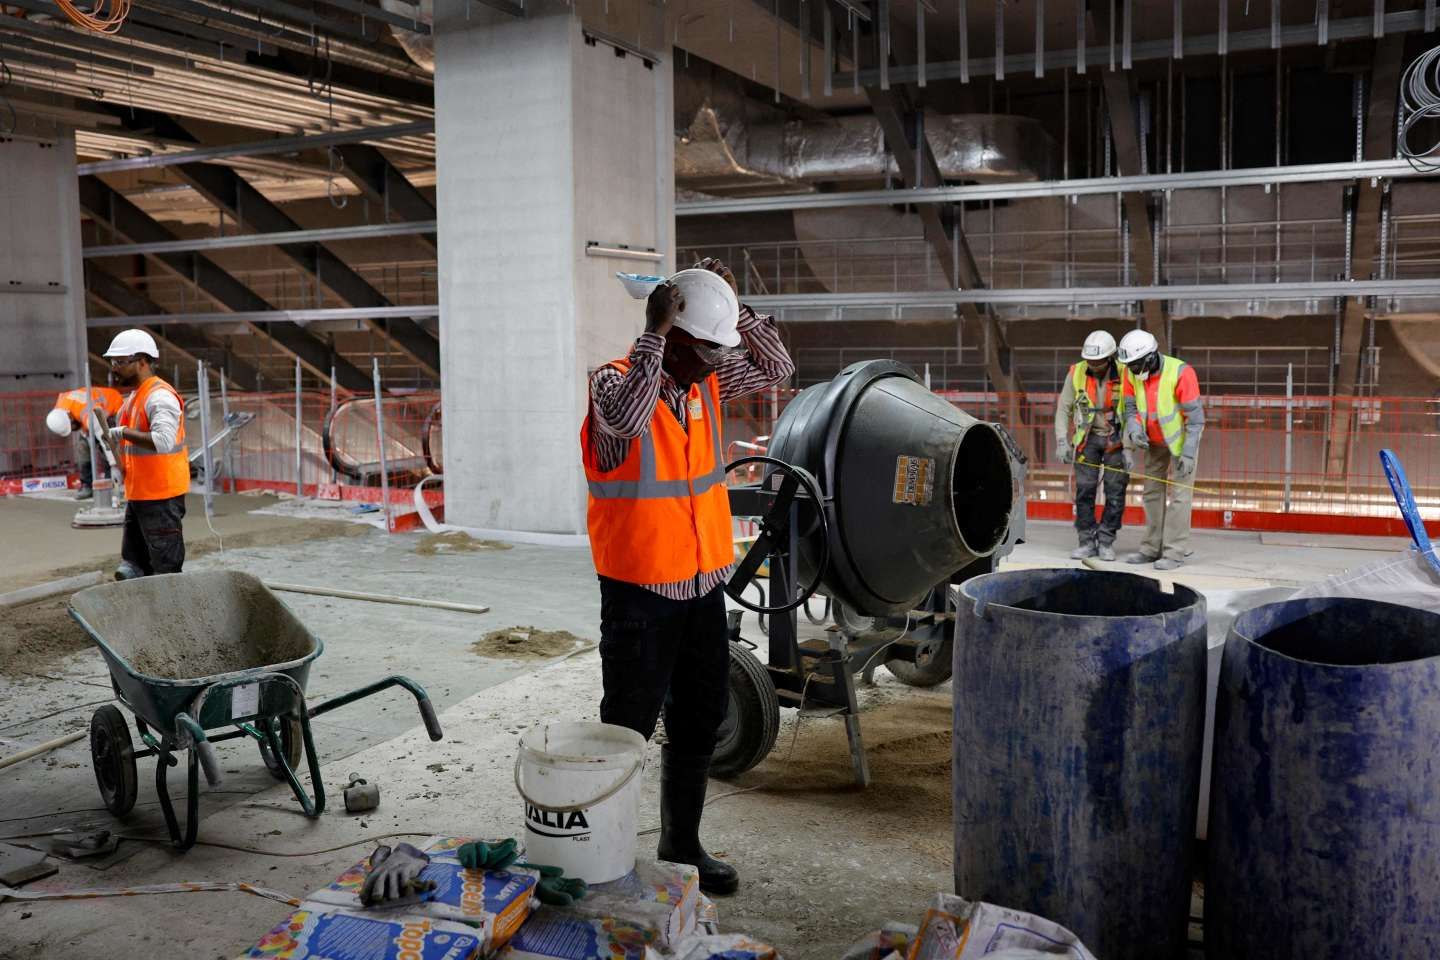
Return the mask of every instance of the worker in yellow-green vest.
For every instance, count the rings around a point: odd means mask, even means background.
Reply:
[[[1113,544],[1122,525],[1128,475],[1124,462],[1121,438],[1121,374],[1115,362],[1116,342],[1110,333],[1099,329],[1087,336],[1082,348],[1082,360],[1069,368],[1055,408],[1056,455],[1061,463],[1074,464],[1075,488],[1075,527],[1080,544],[1070,555],[1076,560],[1094,557],[1104,560],[1115,560]],[[1096,518],[1096,498],[1103,480],[1105,503],[1099,523]]]
[[[1128,563],[1153,563],[1156,570],[1172,570],[1182,565],[1188,555],[1194,479],[1204,420],[1198,381],[1193,369],[1179,359],[1161,353],[1154,335],[1135,329],[1123,337],[1118,347],[1118,360],[1125,369],[1123,391],[1125,456],[1133,471],[1135,462],[1143,462],[1146,528],[1140,549],[1122,558]]]

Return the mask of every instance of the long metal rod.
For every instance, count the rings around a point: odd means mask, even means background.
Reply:
[[[383,416],[383,396],[381,386],[381,378],[378,357],[372,357],[372,371],[378,451],[381,473],[382,498],[386,532],[392,532],[391,517],[391,507],[389,496],[388,468],[385,444],[385,434]]]
[[[85,259],[114,256],[142,255],[203,250],[267,246],[294,243],[325,242],[433,233],[439,228],[436,220],[368,224],[360,226],[195,238],[151,243],[117,244],[86,247],[81,253]]]
[[[818,308],[888,306],[946,306],[962,303],[1021,304],[1114,304],[1145,298],[1172,301],[1305,300],[1341,296],[1440,297],[1440,278],[1401,280],[1343,281],[1175,285],[1159,287],[1146,286],[1024,288],[831,294],[757,295],[746,300],[753,306],[778,309],[814,307]]]
[[[1369,178],[1392,179],[1426,176],[1402,160],[1381,160],[1149,175],[973,185],[901,190],[876,190],[676,202],[676,216],[690,216],[805,209],[884,205],[941,203],[1118,194],[1124,192],[1199,189],[1291,183],[1347,181]]]
[[[126,170],[156,168],[225,158],[260,156],[323,148],[328,146],[426,135],[434,132],[435,125],[433,119],[376,127],[368,127],[330,133],[281,138],[190,150],[178,153],[100,161],[77,165],[77,176]]]
[[[1291,491],[1293,460],[1293,363],[1287,364],[1286,381],[1284,471],[1284,489],[1282,505],[1282,512],[1289,512],[1291,507]]]
[[[303,499],[302,466],[302,373],[300,361],[296,358],[294,366],[294,425],[295,469],[296,473],[295,486],[295,495],[297,499]]]
[[[204,496],[204,507],[207,518],[213,518],[214,472],[214,462],[211,447],[209,373],[203,360],[198,360],[197,365],[197,384],[199,396],[202,449],[202,463],[205,475],[203,492]]]
[[[1270,49],[1273,39],[1269,25],[1262,28],[1230,33],[1224,46],[1228,53]],[[1371,37],[1375,21],[1370,15],[1329,21],[1329,40],[1363,39]],[[1131,62],[1167,59],[1174,55],[1173,37],[1162,40],[1137,42],[1132,45]],[[1385,32],[1417,32],[1424,29],[1424,11],[1406,11],[1385,14]],[[1186,36],[1182,41],[1184,54],[1188,56],[1208,56],[1217,54],[1220,44],[1221,34]],[[1280,46],[1313,46],[1316,41],[1316,28],[1310,24],[1302,26],[1284,26],[1280,32]],[[930,81],[959,78],[962,74],[958,61],[927,63],[927,76]],[[1027,53],[1004,56],[1003,71],[1010,73],[1033,73],[1034,55]],[[1045,65],[1050,69],[1079,66],[1079,59],[1075,51],[1047,51]],[[917,82],[917,71],[914,65],[891,65],[888,71],[891,84]],[[968,62],[969,72],[978,75],[996,73],[994,58],[974,58]],[[1107,59],[1111,53],[1108,45],[1088,47],[1085,56],[1092,62]],[[860,85],[872,85],[878,82],[878,71],[862,70],[859,74]],[[837,83],[852,80],[851,73],[837,75]]]
[[[324,308],[243,312],[186,313],[109,317],[91,317],[87,319],[87,327],[104,327],[175,324],[264,323],[287,321],[297,323],[336,320],[403,318],[420,319],[439,316],[439,305],[433,304],[408,306]]]

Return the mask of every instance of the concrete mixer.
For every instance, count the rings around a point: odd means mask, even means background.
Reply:
[[[731,612],[731,703],[712,765],[713,776],[734,776],[757,765],[775,744],[781,707],[827,708],[845,717],[856,779],[862,786],[870,780],[859,729],[855,676],[866,677],[882,661],[901,681],[921,687],[937,684],[950,677],[956,583],[990,571],[1023,535],[1025,457],[1003,427],[974,418],[928,390],[912,369],[891,360],[852,364],[829,382],[805,389],[784,409],[763,456],[745,456],[729,464],[731,513],[755,523],[756,535],[725,588],[730,597],[768,622],[768,655],[764,663],[749,650],[759,648],[740,637],[740,610]],[[799,640],[797,611],[818,592],[830,599],[837,628],[821,639]],[[768,591],[756,586],[761,571],[768,571]],[[737,472],[749,472],[751,482],[735,483]]]

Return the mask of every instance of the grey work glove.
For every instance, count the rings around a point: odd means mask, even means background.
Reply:
[[[1074,453],[1070,445],[1062,441],[1056,444],[1056,455],[1059,462],[1066,464],[1072,464],[1074,461]]]
[[[1148,447],[1149,443],[1147,432],[1138,419],[1133,419],[1128,421],[1125,428],[1124,437],[1127,444],[1139,448]]]
[[[377,847],[370,857],[369,868],[362,887],[361,899],[362,905],[369,906],[397,900],[433,889],[434,881],[420,881],[420,874],[430,862],[430,858],[414,846],[401,842],[393,848],[383,845]]]
[[[1176,461],[1174,474],[1177,479],[1185,479],[1190,478],[1194,474],[1196,467],[1196,458],[1192,456],[1181,455]]]

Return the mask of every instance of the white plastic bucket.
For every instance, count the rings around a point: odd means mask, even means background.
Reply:
[[[515,786],[525,804],[525,856],[531,863],[561,866],[567,876],[578,877],[591,884],[609,882],[625,876],[634,868],[638,818],[640,771],[644,763],[645,739],[629,728],[594,722],[553,722],[534,726],[521,735],[515,768]]]

